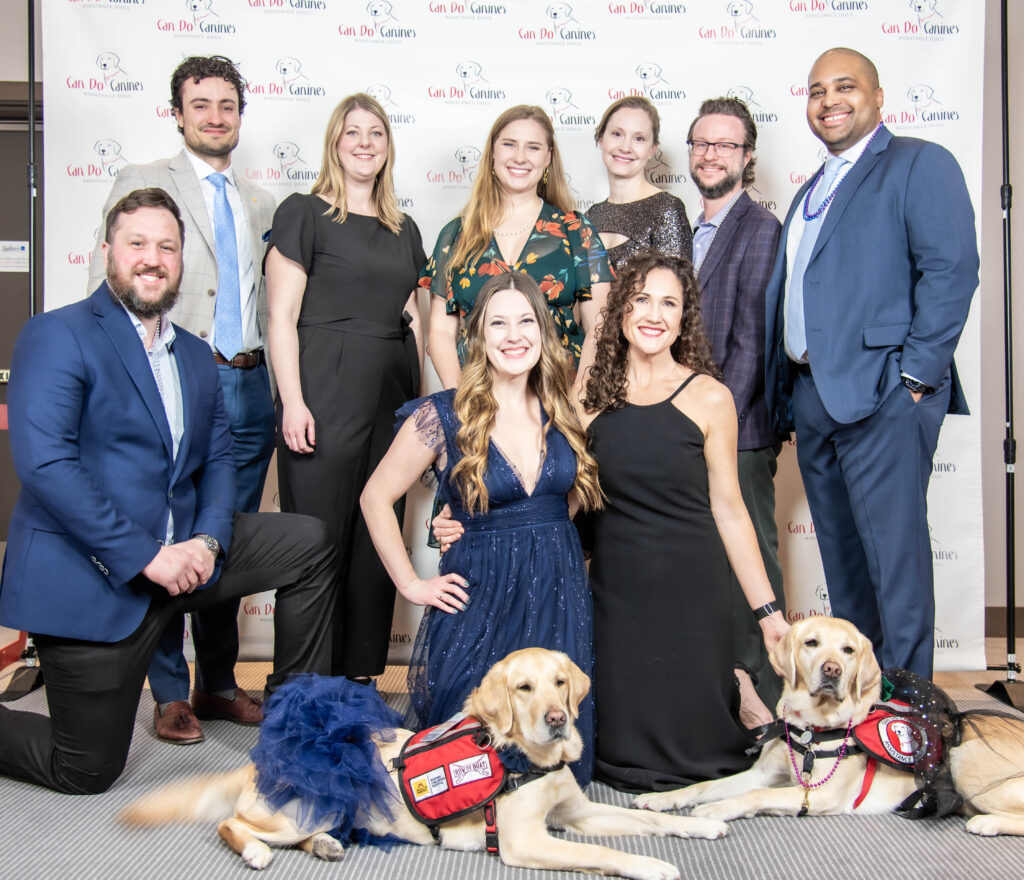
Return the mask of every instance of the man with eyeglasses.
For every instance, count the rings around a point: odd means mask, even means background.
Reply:
[[[753,185],[757,128],[746,105],[736,98],[705,99],[688,132],[690,175],[704,200],[694,233],[694,265],[702,291],[702,312],[713,355],[734,398],[738,420],[738,475],[742,494],[756,532],[762,558],[780,608],[784,612],[782,573],[778,558],[774,482],[780,445],[771,426],[764,395],[765,289],[773,267],[782,226],[776,217],[748,196],[746,188]],[[771,667],[757,623],[749,612],[737,579],[733,577],[735,657],[753,676],[757,693],[768,707],[777,704],[782,683]],[[765,705],[744,698],[740,717],[749,727],[771,722],[771,714]],[[749,697],[750,678],[738,671],[743,697]]]
[[[952,358],[978,282],[978,255],[973,211],[962,172],[953,155],[935,143],[892,135],[882,123],[883,94],[874,64],[859,52],[836,47],[817,58],[808,80],[807,118],[811,129],[828,150],[828,161],[797,194],[788,215],[767,296],[768,337],[766,386],[769,409],[781,431],[796,430],[798,458],[822,559],[833,614],[850,620],[871,639],[883,668],[901,666],[929,678],[933,669],[934,613],[932,557],[925,496],[944,414],[968,412]]]

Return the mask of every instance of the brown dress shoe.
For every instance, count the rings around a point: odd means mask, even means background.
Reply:
[[[251,698],[242,688],[236,688],[235,700],[230,700],[205,692],[197,690],[193,691],[192,706],[196,716],[202,719],[219,719],[231,721],[238,724],[250,726],[259,725],[263,718],[262,701]]]
[[[155,727],[158,738],[166,742],[179,745],[195,744],[202,741],[204,736],[201,726],[187,700],[181,700],[170,703],[161,715],[158,703],[154,708]]]

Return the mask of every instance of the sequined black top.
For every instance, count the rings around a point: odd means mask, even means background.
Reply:
[[[628,236],[628,241],[607,249],[607,258],[617,271],[626,261],[641,252],[652,248],[663,253],[692,259],[692,233],[683,202],[671,193],[661,192],[652,196],[626,203],[612,203],[606,200],[594,204],[587,213],[587,217],[599,234],[614,233]]]

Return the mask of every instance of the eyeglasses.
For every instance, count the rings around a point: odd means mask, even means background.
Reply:
[[[719,157],[727,158],[731,156],[735,150],[742,149],[744,145],[731,142],[709,142],[699,140],[695,141],[687,141],[690,152],[698,156],[704,156],[712,147]]]

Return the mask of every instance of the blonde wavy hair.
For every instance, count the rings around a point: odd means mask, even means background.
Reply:
[[[585,510],[602,508],[602,495],[598,480],[596,461],[588,450],[586,436],[570,401],[571,367],[569,356],[556,335],[544,297],[535,281],[523,273],[504,273],[489,280],[480,291],[467,321],[467,353],[454,401],[454,409],[460,425],[455,439],[462,456],[453,469],[450,478],[460,493],[465,509],[471,513],[486,513],[489,506],[489,495],[485,483],[490,437],[496,423],[497,403],[492,392],[492,374],[487,356],[484,332],[489,300],[497,292],[514,288],[525,296],[535,316],[541,335],[541,356],[529,375],[529,388],[537,397],[549,419],[544,426],[544,446],[549,428],[554,428],[563,434],[575,454],[577,465],[574,487]]]
[[[476,177],[470,197],[461,214],[462,228],[447,266],[449,279],[454,271],[477,260],[490,243],[494,228],[500,221],[503,208],[503,198],[498,181],[493,172],[494,146],[504,129],[511,123],[524,119],[536,121],[544,130],[551,156],[546,175],[537,185],[537,195],[566,214],[575,210],[575,203],[567,182],[552,123],[542,108],[534,105],[517,105],[504,111],[493,124],[479,162],[480,171]]]
[[[313,194],[322,196],[331,203],[325,214],[334,214],[332,221],[344,224],[348,213],[345,191],[344,173],[337,154],[337,144],[343,133],[347,115],[356,108],[370,112],[380,120],[387,138],[387,153],[384,164],[376,177],[373,193],[376,215],[380,223],[395,234],[400,232],[404,219],[404,213],[399,208],[394,188],[393,169],[395,158],[394,138],[386,113],[378,102],[367,93],[356,93],[345,98],[335,107],[329,120],[325,136],[322,165],[318,177],[311,190]]]

